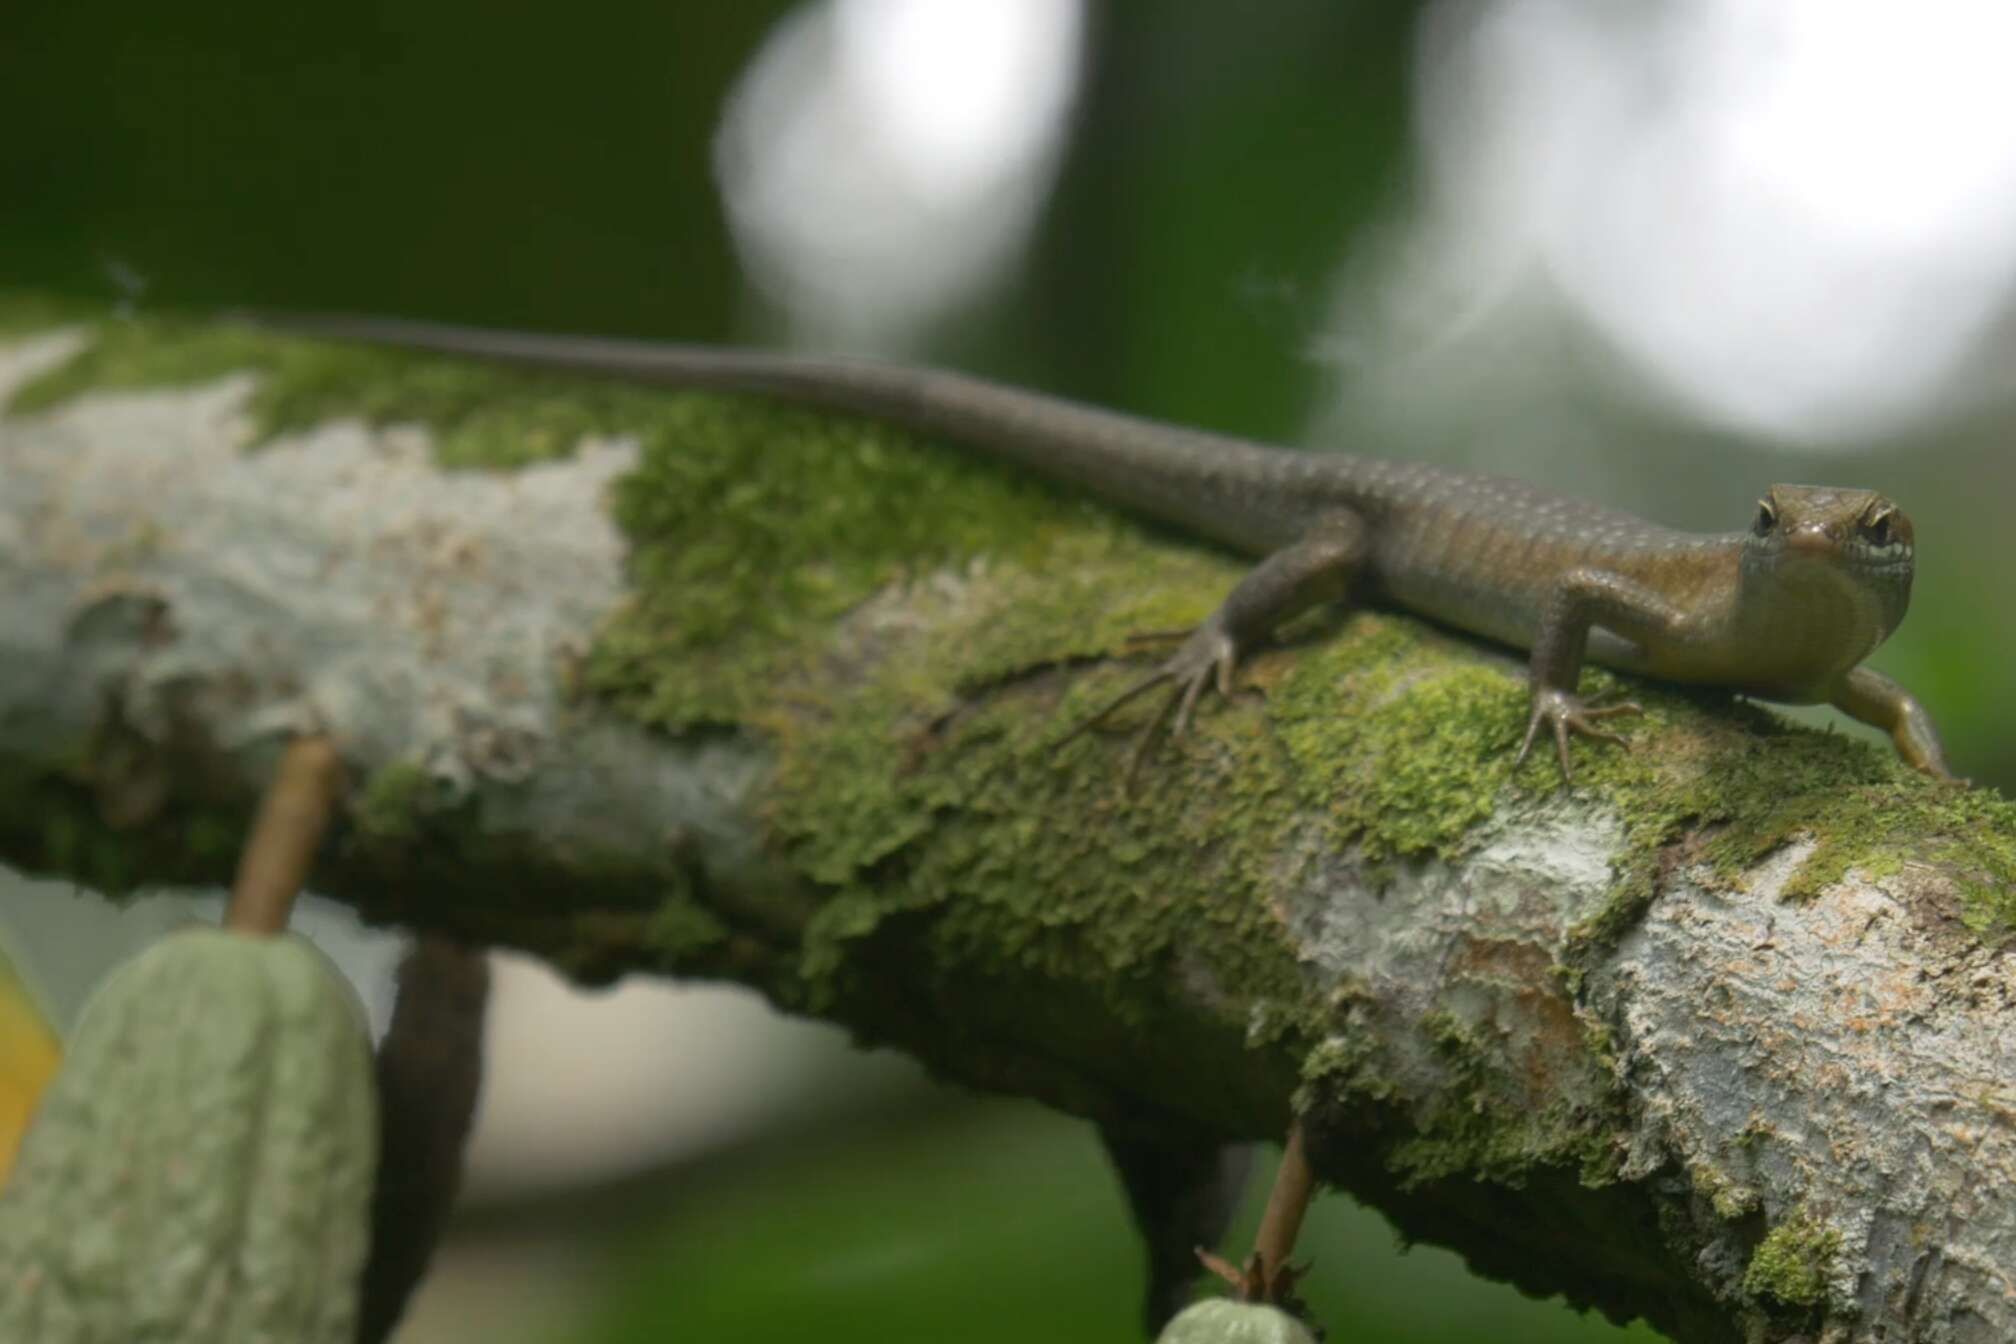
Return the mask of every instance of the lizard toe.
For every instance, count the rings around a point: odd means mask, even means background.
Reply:
[[[1062,747],[1130,703],[1156,689],[1166,687],[1167,692],[1148,721],[1136,733],[1124,777],[1130,785],[1165,722],[1173,718],[1169,734],[1173,738],[1184,735],[1205,690],[1215,683],[1223,693],[1229,693],[1237,660],[1236,644],[1214,618],[1184,635],[1182,645],[1152,671],[1075,725],[1056,745]],[[1164,638],[1167,632],[1156,632],[1143,638]]]
[[[1571,737],[1579,736],[1614,745],[1628,751],[1629,742],[1618,733],[1596,726],[1601,720],[1643,713],[1642,706],[1632,702],[1593,707],[1586,705],[1575,693],[1545,688],[1534,690],[1527,729],[1513,763],[1515,769],[1524,762],[1543,724],[1549,728],[1554,739],[1563,785],[1572,784],[1573,778],[1570,749]]]

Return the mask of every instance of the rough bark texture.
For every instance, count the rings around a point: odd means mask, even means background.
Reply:
[[[641,970],[728,977],[912,1051],[948,1076],[1134,1127],[1157,1115],[1173,1142],[1278,1136],[1301,1108],[1320,1173],[1489,1274],[1654,1324],[1678,1340],[2007,1341],[2016,1325],[2016,974],[2005,947],[2016,897],[2016,815],[1996,797],[1929,786],[1865,743],[1651,690],[1630,754],[1584,752],[1572,793],[1541,763],[1509,767],[1525,695],[1513,661],[1386,614],[1343,615],[1252,661],[1245,696],[1157,755],[1131,795],[1119,788],[1123,734],[1058,739],[1129,671],[1104,658],[1125,631],[1195,619],[1234,573],[1230,564],[938,447],[810,417],[191,329],[46,327],[19,318],[1,344],[0,571],[0,860],[106,887],[225,876],[263,779],[290,733],[329,733],[359,785],[316,884],[377,917],[528,948],[587,978]]]

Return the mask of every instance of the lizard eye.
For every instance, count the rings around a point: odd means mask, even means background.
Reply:
[[[1756,517],[1753,526],[1754,533],[1760,537],[1768,536],[1777,523],[1777,513],[1770,500],[1760,500]]]
[[[1888,546],[1893,541],[1893,524],[1891,514],[1883,513],[1868,522],[1865,527],[1865,534],[1875,546]]]

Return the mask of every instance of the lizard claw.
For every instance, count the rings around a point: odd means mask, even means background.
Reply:
[[[1215,617],[1186,634],[1180,647],[1156,668],[1074,726],[1056,745],[1061,748],[1133,701],[1165,684],[1170,689],[1150,720],[1137,732],[1124,777],[1130,787],[1159,729],[1174,714],[1174,722],[1169,735],[1173,740],[1185,734],[1205,687],[1214,682],[1221,695],[1230,698],[1237,653],[1235,643]],[[1162,631],[1133,638],[1129,641],[1172,637]]]
[[[1629,751],[1629,743],[1620,735],[1594,726],[1601,720],[1620,716],[1642,714],[1642,707],[1634,701],[1591,707],[1573,692],[1537,687],[1532,696],[1532,709],[1525,734],[1513,764],[1515,769],[1526,759],[1543,723],[1550,727],[1554,738],[1564,784],[1573,783],[1569,747],[1571,733],[1610,743]]]

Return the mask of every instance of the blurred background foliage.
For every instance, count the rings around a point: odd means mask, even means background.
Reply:
[[[392,313],[507,326],[876,351],[956,365],[1148,414],[1284,442],[1412,456],[1536,479],[1689,527],[1737,528],[1774,479],[1880,485],[1912,510],[1921,544],[1913,617],[1877,661],[1927,700],[1963,774],[2016,785],[2011,568],[2011,284],[2016,275],[2016,96],[1999,70],[2016,18],[1956,0],[1909,8],[1850,0],[1670,0],[1625,8],[1602,0],[1276,1],[1260,9],[1187,0],[805,0],[712,5],[407,0],[298,8],[235,0],[11,0],[0,41],[0,285],[179,311],[245,305]],[[1126,1338],[1140,1273],[1118,1196],[1084,1126],[1016,1104],[944,1095],[899,1061],[851,1053],[823,1029],[779,1022],[732,992],[641,986],[582,1000],[515,962],[503,977],[470,1205],[406,1341],[844,1338]],[[1377,1216],[1330,1198],[1314,1219],[1312,1297],[1337,1340],[1648,1340],[1474,1280],[1441,1252],[1399,1253]],[[50,888],[0,884],[0,929],[59,1024],[107,960],[188,913],[173,901],[120,913]],[[386,944],[329,912],[314,930],[381,999]]]

